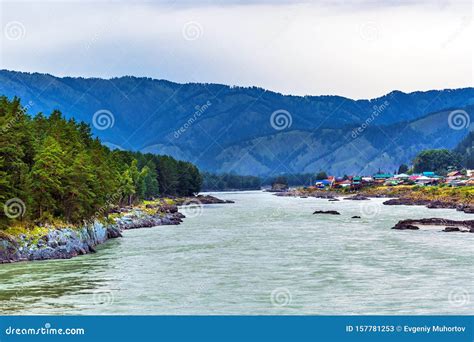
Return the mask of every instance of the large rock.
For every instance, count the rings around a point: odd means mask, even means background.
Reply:
[[[230,203],[228,204],[234,203],[234,201],[228,200],[222,200],[213,196],[207,195],[206,196],[202,195],[198,195],[196,198],[200,204],[221,204]]]
[[[436,218],[425,218],[423,219],[411,219],[399,221],[392,229],[405,230],[417,230],[426,226],[434,226],[445,227],[442,231],[447,232],[474,232],[474,220],[457,221],[448,219]]]
[[[323,211],[319,210],[312,213],[314,214],[312,215],[317,214],[323,214],[336,215],[340,215],[340,213],[334,210]]]
[[[5,263],[27,260],[22,256],[19,243],[9,236],[1,232],[0,233],[0,263]]]
[[[360,194],[356,194],[356,195],[349,197],[344,198],[344,200],[369,200],[371,199],[367,197]]]
[[[421,229],[417,226],[407,223],[400,223],[400,222],[396,224],[392,229],[403,230],[418,230]]]
[[[133,210],[124,216],[116,219],[116,224],[120,230],[127,230],[132,229],[147,228],[164,225],[179,225],[184,217],[183,213],[175,212],[172,213],[168,212],[160,212],[153,215],[149,215],[142,212],[138,210]]]
[[[409,206],[416,205],[427,205],[431,202],[427,200],[417,200],[406,198],[393,198],[382,203],[385,205],[405,205]]]
[[[447,232],[457,232],[461,231],[460,228],[456,227],[447,227],[442,231]]]
[[[400,197],[402,198],[395,198],[388,200],[383,203],[385,205],[408,205],[406,206],[421,205],[428,207],[426,208],[435,209],[456,209],[460,211],[464,211],[466,213],[474,213],[474,207],[467,205],[460,205],[455,203],[437,200],[416,199],[408,198]]]

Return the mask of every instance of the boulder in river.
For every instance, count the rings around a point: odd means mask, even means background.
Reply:
[[[416,200],[408,198],[393,198],[382,203],[385,205],[406,205],[410,206],[415,205],[426,205],[430,203],[429,201],[425,200]]]
[[[440,218],[425,218],[423,219],[411,219],[399,221],[392,229],[404,230],[409,229],[413,230],[422,229],[430,229],[442,227],[444,232],[474,232],[474,220],[470,220],[460,221],[453,220]]]
[[[403,230],[418,230],[421,229],[417,226],[407,223],[400,223],[400,222],[396,224],[392,229]]]
[[[457,232],[461,231],[460,228],[456,227],[447,227],[442,231],[447,232]]]
[[[323,214],[336,215],[340,215],[340,213],[334,210],[322,211],[321,210],[313,212],[313,216],[315,214]]]
[[[371,199],[367,197],[360,194],[356,194],[356,195],[349,197],[344,198],[344,200],[369,200]]]
[[[195,197],[199,203],[204,204],[223,204],[228,203],[230,204],[235,202],[231,200],[223,200],[210,195],[197,195],[199,196]],[[194,198],[192,198],[186,202],[189,204],[193,199]]]

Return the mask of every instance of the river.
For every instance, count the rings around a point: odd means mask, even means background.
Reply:
[[[112,240],[99,247],[97,253],[70,259],[0,265],[0,314],[167,314],[472,314],[474,310],[474,274],[473,251],[474,233],[444,233],[439,230],[399,231],[389,229],[399,220],[408,218],[439,217],[454,219],[467,219],[473,216],[452,210],[399,206],[382,206],[383,200],[329,202],[323,199],[278,197],[264,192],[213,193],[219,198],[235,200],[235,204],[206,205],[200,210],[188,211],[188,216],[180,226],[164,226],[125,231],[123,238]],[[341,216],[311,215],[315,209],[340,211]],[[352,219],[352,215],[360,215],[363,219]]]

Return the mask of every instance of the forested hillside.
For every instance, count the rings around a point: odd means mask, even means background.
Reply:
[[[457,147],[456,146],[455,152],[459,153],[462,157],[462,162],[464,166],[465,167],[469,169],[474,169],[474,132],[470,131],[468,135],[461,141]]]
[[[193,83],[179,84],[163,80],[125,76],[113,79],[60,77],[44,74],[1,70],[0,75],[0,93],[11,97],[18,95],[37,112],[49,113],[56,109],[63,111],[67,117],[93,124],[96,112],[107,111],[109,120],[103,125],[98,121],[91,131],[109,146],[130,150],[170,155],[178,159],[191,161],[204,171],[220,174],[256,175],[269,178],[282,174],[313,173],[323,169],[333,174],[374,173],[380,168],[393,169],[413,159],[421,149],[454,148],[465,134],[465,130],[454,130],[447,124],[450,111],[463,109],[472,114],[468,107],[474,105],[474,88],[435,90],[406,93],[395,91],[375,99],[355,100],[338,96],[297,96],[285,95],[254,87],[231,87],[226,85]]]
[[[17,98],[10,101],[5,97],[0,97],[0,126],[2,131],[0,137],[0,202],[5,210],[0,210],[0,222],[3,226],[13,219],[33,221],[39,223],[52,221],[57,218],[68,222],[77,223],[101,213],[106,213],[111,205],[128,205],[141,200],[162,195],[191,195],[200,191],[202,179],[197,167],[188,162],[178,161],[168,156],[161,156],[116,150],[112,151],[91,135],[90,125],[71,119],[66,120],[59,111],[54,111],[48,116],[41,114],[29,117]]]

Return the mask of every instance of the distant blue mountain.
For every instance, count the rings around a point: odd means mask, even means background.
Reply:
[[[409,162],[421,148],[453,148],[468,132],[470,127],[453,128],[448,124],[452,110],[463,110],[472,116],[474,101],[474,88],[452,89],[407,93],[396,91],[372,100],[354,100],[338,96],[289,96],[258,88],[231,87],[217,84],[179,84],[163,80],[127,76],[113,79],[57,77],[46,74],[0,70],[0,93],[9,97],[19,96],[24,104],[29,104],[30,113],[43,112],[47,114],[57,108],[67,116],[93,124],[94,113],[97,119],[110,114],[113,121],[103,121],[107,128],[102,130],[98,119],[93,132],[111,147],[165,154],[194,162],[203,169],[215,172],[233,172],[241,174],[267,175],[280,173],[313,172],[321,170],[339,174],[370,173],[380,168],[392,172],[401,163]]]

